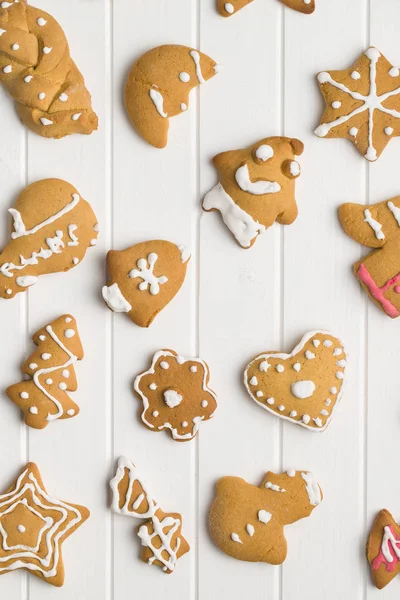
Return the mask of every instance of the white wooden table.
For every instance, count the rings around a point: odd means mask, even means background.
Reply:
[[[400,489],[397,453],[400,428],[399,351],[400,320],[393,322],[371,304],[352,274],[351,267],[363,250],[339,229],[336,210],[343,201],[377,202],[400,193],[399,171],[400,141],[393,141],[376,164],[369,165],[346,140],[321,140],[312,134],[324,106],[314,78],[318,70],[347,68],[371,42],[395,64],[400,65],[400,0],[319,0],[313,17],[285,9],[277,0],[258,0],[227,21],[216,13],[214,0],[38,0],[37,5],[53,14],[65,28],[76,61],[85,76],[101,121],[98,133],[51,142],[26,132],[19,122],[10,99],[1,90],[0,181],[2,200],[2,242],[7,239],[7,211],[24,185],[46,177],[60,177],[74,184],[95,210],[102,228],[98,244],[78,268],[67,274],[43,277],[35,288],[9,302],[1,302],[1,389],[19,380],[19,366],[32,349],[30,336],[37,328],[67,311],[77,318],[87,357],[77,368],[79,391],[73,396],[82,407],[79,418],[54,424],[43,431],[27,430],[18,411],[4,396],[0,406],[0,487],[5,490],[28,459],[39,464],[47,488],[55,496],[91,507],[92,519],[65,543],[66,584],[59,590],[18,572],[0,578],[1,600],[123,600],[130,597],[145,600],[344,600],[399,599],[400,583],[396,578],[382,593],[372,587],[363,548],[376,510],[386,507],[400,518]],[[279,470],[291,467],[312,470],[322,484],[326,499],[310,518],[288,528],[289,555],[283,567],[237,562],[221,553],[212,543],[207,532],[207,515],[217,478],[231,473],[258,484],[267,469]],[[300,138],[306,145],[297,192],[299,219],[287,229],[276,225],[247,252],[237,246],[216,214],[200,214],[200,199],[217,180],[209,159],[220,151],[243,147],[263,137],[282,134]],[[350,355],[347,391],[328,431],[316,435],[263,412],[248,398],[240,380],[245,362],[261,351],[271,349],[291,350],[305,331],[326,327],[344,338]],[[224,66],[222,72],[192,97],[189,112],[171,120],[169,146],[161,152],[145,144],[130,127],[123,108],[123,84],[131,63],[145,51],[162,43],[180,43],[200,48]],[[137,421],[138,402],[131,392],[132,378],[146,366],[154,350],[167,347],[188,355],[199,355],[211,365],[211,384],[220,397],[215,420],[203,426],[196,442],[174,444],[166,434],[152,434]],[[105,255],[108,248],[122,249],[142,240],[162,238],[191,246],[192,260],[183,290],[147,331],[136,327],[123,315],[112,315],[102,303],[100,290],[105,280]],[[184,531],[193,548],[170,577],[140,562],[135,520],[110,514],[108,483],[121,453],[135,461],[164,509],[183,513]]]

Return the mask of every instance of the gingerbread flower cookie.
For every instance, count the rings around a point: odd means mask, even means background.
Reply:
[[[22,366],[22,374],[27,377],[22,381],[7,388],[6,392],[9,398],[24,412],[25,422],[28,426],[38,429],[44,429],[50,422],[60,419],[69,419],[79,414],[79,408],[69,397],[68,392],[77,390],[77,380],[74,367],[76,362],[83,359],[84,353],[75,319],[70,315],[64,315],[37,331],[32,338],[37,347]]]
[[[185,112],[189,105],[189,93],[196,86],[204,83],[213,77],[218,71],[217,64],[210,58],[204,54],[192,48],[178,45],[164,45],[151,50],[138,59],[132,68],[128,76],[125,93],[125,100],[126,108],[132,124],[140,135],[150,144],[157,148],[164,148],[167,144],[169,125],[169,118]]]
[[[73,133],[91,134],[97,128],[98,120],[91,106],[91,97],[85,85],[84,78],[71,58],[68,42],[61,27],[50,14],[28,5],[24,0],[10,0],[0,3],[0,81],[15,101],[20,118],[27,127],[39,135],[49,138],[60,138]]]
[[[167,429],[174,440],[179,441],[191,441],[197,434],[201,422],[212,418],[217,407],[216,395],[208,386],[210,376],[208,366],[205,362],[197,358],[183,358],[171,350],[161,350],[154,355],[150,368],[136,377],[134,384],[134,389],[143,404],[141,418],[145,426],[153,431],[157,432]]]
[[[321,331],[315,331],[306,334],[290,354],[270,352],[264,353],[252,360],[245,370],[244,377],[244,384],[251,398],[264,409],[280,417],[313,431],[320,432],[327,428],[332,418],[333,411],[341,399],[347,363],[347,356],[341,341],[330,333]]]
[[[239,560],[254,562],[264,562],[275,565],[283,564],[287,554],[287,544],[284,534],[284,527],[310,515],[314,509],[322,500],[322,491],[312,474],[306,471],[297,471],[291,469],[279,475],[268,471],[260,487],[250,484],[238,477],[224,477],[217,483],[217,494],[210,511],[209,520],[210,533],[216,545],[225,553]]]
[[[357,61],[351,68],[341,71],[322,72],[318,74],[318,82],[326,103],[326,108],[319,125],[315,131],[317,136],[331,138],[346,138],[352,141],[361,154],[369,161],[376,161],[392,138],[400,134],[400,70],[392,65],[376,48],[370,47]]]
[[[12,572],[16,570],[25,570],[38,577],[48,583],[58,587],[62,586],[64,582],[64,566],[62,556],[62,543],[83,524],[90,516],[89,510],[85,507],[68,503],[51,497],[45,490],[38,467],[33,463],[28,463],[13,485],[0,498],[0,575]]]
[[[162,511],[158,504],[149,493],[134,464],[126,458],[120,457],[116,474],[110,483],[113,495],[112,504],[113,511],[119,514],[145,520],[145,523],[138,527],[137,534],[141,541],[142,549],[142,560],[150,565],[160,566],[165,573],[169,574],[174,571],[178,560],[191,549],[182,534],[182,516],[177,513],[166,513]]]
[[[367,559],[371,566],[372,575],[375,584],[378,589],[382,589],[392,581],[400,572],[400,527],[396,522],[388,510],[381,510],[377,516],[368,540],[367,547]]]
[[[183,284],[190,257],[190,253],[185,246],[177,246],[169,241],[155,240],[138,244],[124,251],[109,251],[107,255],[107,267],[109,275],[109,285],[102,288],[103,299],[111,310],[118,313],[126,312],[132,321],[142,327],[148,327],[157,315],[175,296]]]
[[[361,284],[378,307],[382,309],[390,318],[397,318],[400,314],[400,257],[399,253],[400,231],[400,197],[395,197],[388,201],[384,201],[373,205],[363,205],[348,203],[341,206],[339,210],[339,217],[344,231],[353,239],[359,243],[375,250],[354,265],[354,271]]]
[[[281,137],[269,137],[261,140],[245,149],[225,152],[214,157],[213,163],[218,172],[219,182],[204,198],[202,206],[205,211],[219,211],[225,223],[241,247],[248,248],[254,244],[258,235],[266,230],[276,221],[281,224],[291,224],[296,218],[298,213],[295,197],[295,181],[301,172],[300,166],[295,157],[303,154],[304,146],[299,140]]]
[[[73,186],[64,181],[56,179],[47,179],[35,183],[27,187],[19,196],[14,208],[9,209],[12,219],[11,239],[0,255],[0,298],[9,299],[37,283],[39,275],[67,271],[80,263],[89,247],[96,245],[99,230],[97,220],[89,203],[84,200]]]
[[[225,0],[217,0],[217,7],[219,14],[225,17],[228,17],[234,14],[244,7],[251,3],[254,0],[232,0],[228,2]],[[297,11],[301,12],[305,14],[310,14],[314,12],[315,8],[315,0],[279,0],[284,4],[289,7]]]

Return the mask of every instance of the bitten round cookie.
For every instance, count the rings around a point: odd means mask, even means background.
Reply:
[[[287,554],[287,544],[284,533],[284,527],[310,515],[314,509],[322,500],[322,490],[310,472],[290,470],[279,475],[268,471],[260,487],[250,484],[238,477],[224,477],[217,483],[217,494],[210,511],[209,526],[212,539],[223,552],[239,560],[254,562],[264,562],[275,565],[283,564]]]
[[[371,570],[374,582],[378,589],[382,589],[392,581],[400,572],[400,527],[388,510],[381,510],[377,516],[370,534],[367,545],[367,558],[371,566]]]
[[[213,77],[218,71],[216,62],[204,54],[192,48],[179,45],[164,45],[151,50],[138,59],[132,68],[128,76],[125,93],[125,105],[132,124],[140,135],[150,144],[158,148],[164,148],[167,144],[169,125],[169,118],[185,112],[189,105],[189,93],[196,86],[204,83]]]
[[[134,384],[134,389],[143,404],[141,419],[145,426],[151,430],[157,432],[167,429],[174,440],[179,441],[191,441],[197,434],[201,422],[212,418],[217,407],[217,399],[215,394],[208,386],[210,376],[208,366],[205,362],[197,358],[184,358],[171,350],[161,350],[154,355],[150,368],[136,377]]]
[[[224,0],[217,0],[217,7],[218,11],[222,16],[227,17],[231,16],[237,12],[242,8],[249,4],[254,0],[232,0],[228,1]],[[297,11],[301,12],[305,14],[310,14],[314,12],[315,8],[315,0],[279,0],[284,4],[289,7]]]
[[[270,352],[264,353],[252,360],[245,370],[244,377],[244,384],[251,398],[264,409],[280,417],[313,431],[322,432],[329,426],[335,408],[342,396],[347,360],[347,355],[341,340],[327,332],[315,331],[306,334],[290,354]]]
[[[286,225],[291,224],[297,217],[298,211],[295,199],[295,181],[302,171],[295,157],[303,154],[304,146],[299,140],[281,137],[268,137],[244,149],[221,153],[213,158],[213,163],[218,172],[219,182],[205,197],[202,204],[204,211],[219,211],[225,224],[231,232],[240,246],[247,249],[254,244],[258,235],[266,230],[275,222]]]

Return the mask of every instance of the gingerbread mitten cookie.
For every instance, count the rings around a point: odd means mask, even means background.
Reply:
[[[91,106],[91,97],[85,85],[84,78],[71,58],[68,43],[62,28],[52,16],[41,10],[28,5],[24,0],[10,0],[0,3],[0,81],[15,101],[20,118],[27,127],[39,135],[49,138],[60,138],[73,133],[91,134],[97,128],[98,120]]]
[[[136,377],[134,384],[134,389],[143,404],[141,418],[145,426],[153,431],[157,432],[167,429],[174,440],[179,441],[190,441],[197,435],[201,422],[212,418],[217,407],[216,395],[208,386],[210,376],[208,366],[205,362],[197,358],[183,358],[171,350],[161,350],[154,355],[150,368]]]
[[[183,246],[177,246],[169,241],[155,240],[138,244],[124,251],[109,251],[107,255],[107,267],[109,275],[109,285],[102,288],[103,299],[111,310],[118,313],[126,312],[132,321],[142,327],[149,327],[155,318],[177,294],[183,284],[191,253]]]
[[[280,475],[268,472],[259,488],[237,477],[224,477],[217,483],[217,495],[211,508],[209,518],[210,533],[215,543],[222,551],[236,559],[253,562],[264,562],[275,565],[283,563],[287,554],[287,544],[284,534],[284,527],[310,515],[314,509],[322,500],[322,490],[310,472],[290,470]]]
[[[90,516],[89,510],[83,506],[75,505],[51,497],[45,490],[38,467],[33,463],[28,463],[14,484],[0,498],[0,575],[12,572],[16,570],[25,570],[38,577],[48,583],[58,587],[62,586],[64,582],[64,567],[62,555],[62,543],[83,524]]]
[[[321,432],[327,428],[332,418],[332,414],[342,395],[347,363],[347,356],[342,343],[338,338],[327,332],[315,331],[306,334],[291,354],[265,352],[252,360],[245,370],[244,383],[251,398],[264,409],[280,417],[313,431]]]
[[[295,197],[295,180],[301,173],[300,166],[295,157],[301,155],[304,149],[303,143],[296,139],[277,137],[270,137],[261,140],[245,149],[221,153],[213,158],[213,163],[218,172],[219,182],[204,198],[202,206],[205,211],[219,210],[225,224],[242,247],[247,249],[255,242],[258,235],[267,229],[276,221],[281,224],[291,224],[296,218],[298,213]]]
[[[361,154],[369,161],[377,160],[391,139],[400,135],[400,70],[392,65],[376,48],[370,47],[357,61],[351,68],[341,71],[322,72],[318,74],[318,82],[326,103],[326,107],[320,124],[315,131],[316,136],[330,138],[346,138],[352,141]]]
[[[392,581],[400,572],[400,528],[388,510],[381,510],[377,516],[370,534],[367,545],[367,558],[371,566],[372,575],[377,588],[382,589]]]
[[[153,49],[142,56],[133,66],[128,76],[125,93],[125,104],[132,124],[140,135],[150,144],[158,148],[164,148],[167,144],[169,125],[169,118],[186,111],[189,104],[189,93],[196,86],[204,83],[215,75],[217,71],[217,63],[204,54],[189,47],[177,45],[165,45]]]
[[[39,275],[67,271],[79,264],[84,257],[88,248],[97,244],[98,223],[91,207],[79,194],[75,188],[67,182],[56,179],[45,179],[29,186],[19,195],[14,208],[9,209],[13,221],[10,241],[0,254],[0,298],[9,299],[37,283]]]
[[[160,566],[165,573],[169,574],[174,571],[178,560],[191,549],[182,533],[182,516],[177,513],[164,513],[149,493],[146,485],[140,477],[134,464],[125,457],[120,457],[116,474],[110,483],[113,495],[112,506],[115,513],[141,519],[146,519],[145,523],[138,527],[137,534],[141,541],[142,549],[142,560],[150,565]]]

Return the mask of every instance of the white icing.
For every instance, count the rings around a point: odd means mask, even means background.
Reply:
[[[51,216],[44,221],[38,224],[30,230],[26,230],[22,217],[19,211],[15,209],[11,208],[9,211],[13,218],[14,231],[11,235],[12,239],[16,239],[22,236],[30,235],[35,233],[44,227],[52,223],[73,209],[78,203],[81,197],[77,194],[72,194],[73,200],[55,214]]]
[[[20,276],[16,278],[16,282],[18,286],[23,287],[29,287],[37,283],[38,279],[38,277],[34,276]],[[1,271],[1,266],[0,269]]]
[[[399,227],[400,227],[400,208],[396,207],[392,201],[390,201],[386,204],[393,215]]]
[[[309,499],[310,504],[313,506],[317,506],[321,502],[322,498],[321,491],[319,486],[317,482],[316,482],[312,473],[303,473],[302,471],[301,476],[306,483],[306,489]]]
[[[315,359],[316,355],[310,351],[308,349],[305,353],[305,356],[307,360],[310,360]]]
[[[152,390],[156,390],[158,386],[154,383],[152,383],[149,385],[149,389]]]
[[[263,397],[263,392],[259,390],[259,391],[256,392],[256,396],[259,398]]]
[[[182,111],[186,111],[187,110],[187,106],[186,104],[182,102],[180,105],[180,107]]]
[[[274,398],[271,397],[267,399],[267,403],[270,405],[274,405],[275,401]]]
[[[304,414],[302,417],[302,422],[307,425],[310,422],[311,418],[308,414]]]
[[[62,102],[67,102],[68,100],[68,95],[64,93],[60,94],[60,95],[58,99]]]
[[[205,408],[208,406],[208,402],[207,400],[203,400],[201,403],[201,405],[204,409]]]
[[[337,109],[338,109],[341,107],[342,103],[339,101],[336,101],[332,102],[332,108]]]
[[[31,363],[30,362],[29,367],[31,370],[34,370],[39,366],[35,363]]]
[[[386,135],[391,136],[393,134],[394,130],[392,127],[386,127],[384,130],[384,131]]]
[[[264,162],[268,160],[274,156],[274,151],[272,147],[269,145],[265,144],[258,147],[255,154],[258,159],[264,161]]]
[[[295,469],[292,468],[287,471],[287,475],[292,478],[295,477],[296,473]]]
[[[291,175],[294,177],[298,177],[300,175],[301,171],[301,170],[300,166],[298,162],[293,160],[293,161],[290,162],[290,167],[289,165]]]
[[[6,74],[10,74],[11,73],[13,69],[12,70],[12,65],[7,65],[3,68],[3,72]]]
[[[197,366],[193,365],[190,367],[190,371],[193,373],[196,373],[198,369],[197,370]]]
[[[384,533],[381,546],[382,553],[385,559],[388,563],[392,563],[394,560],[392,553],[389,546],[390,545],[397,558],[400,560],[400,540],[396,540],[396,539],[393,535],[391,530],[389,526],[384,526]]]
[[[250,524],[246,524],[246,530],[249,536],[252,537],[254,535],[255,531],[255,530],[254,526]]]
[[[338,360],[336,363],[336,365],[342,368],[345,368],[347,364],[345,360]]]
[[[71,224],[69,225],[68,226],[68,234],[71,240],[67,245],[71,247],[78,246],[79,244],[79,240],[77,236],[76,236],[74,232],[79,228],[76,224]]]
[[[340,348],[335,348],[333,352],[333,356],[338,356],[342,354],[342,349]]]
[[[179,405],[182,401],[183,399],[182,395],[175,391],[175,390],[169,389],[171,390],[166,390],[163,395],[165,404],[170,408],[174,408]]]
[[[344,379],[344,373],[342,372],[337,372],[336,374],[336,378],[340,380]]]
[[[20,48],[19,44],[15,43],[11,45],[11,47],[13,51],[18,51]]]
[[[233,4],[228,2],[229,3],[225,3],[224,8],[227,13],[232,14],[233,14],[235,10]]]
[[[182,82],[186,83],[190,81],[190,75],[186,72],[181,72],[179,76],[179,78]]]
[[[121,291],[117,283],[115,283],[109,287],[105,286],[102,289],[102,295],[104,300],[110,309],[117,313],[130,312],[132,308],[131,304],[126,300]]]
[[[292,418],[295,418],[297,416],[297,412],[295,411],[291,411],[289,416]]]
[[[240,538],[238,534],[233,532],[231,535],[231,537],[232,541],[238,543],[242,544],[243,543]]]
[[[249,383],[252,385],[258,385],[258,381],[256,377],[254,376],[250,379]]]
[[[153,88],[151,88],[149,92],[150,97],[158,113],[161,117],[166,118],[168,117],[167,113],[164,112],[164,99],[161,93],[157,90]]]
[[[144,281],[138,285],[140,291],[146,291],[149,287],[150,294],[154,295],[158,295],[160,291],[160,285],[163,285],[168,282],[168,278],[164,276],[156,277],[153,272],[154,270],[155,264],[158,259],[158,255],[155,253],[150,253],[146,259],[142,258],[137,261],[137,265],[138,269],[131,270],[128,275],[129,278],[140,278]]]
[[[200,53],[195,50],[193,50],[189,52],[189,53],[193,60],[195,64],[196,71],[196,75],[200,84],[206,83],[202,73],[201,66]]]
[[[191,256],[190,250],[187,247],[183,245],[179,245],[178,248],[181,254],[181,260],[184,265],[190,258]]]
[[[43,47],[43,53],[47,55],[51,53],[52,49],[51,47],[45,47],[47,46]]]
[[[42,92],[38,94],[38,99],[40,100],[44,100],[46,96],[47,95],[43,92]]]
[[[317,418],[313,418],[314,423],[318,426],[316,427],[322,427],[322,421],[319,417]]]
[[[400,72],[399,68],[396,67],[392,67],[388,72],[389,76],[394,77],[398,77],[400,73]]]
[[[38,408],[36,406],[32,406],[29,408],[29,412],[32,414],[33,414],[37,415],[38,413]]]
[[[277,366],[276,364],[276,370],[279,374],[280,373],[284,372],[284,366],[282,364],[278,364]]]
[[[49,126],[53,124],[53,121],[44,117],[41,117],[40,120],[43,126]]]
[[[270,366],[271,365],[267,362],[269,361],[262,361],[259,366],[259,370],[262,372],[266,372]]]
[[[359,129],[355,127],[351,127],[349,130],[349,134],[353,137],[356,137],[358,133]]]
[[[73,114],[71,118],[74,121],[80,120],[79,119],[82,113],[75,113],[77,114]]]
[[[258,519],[261,523],[268,524],[272,517],[271,513],[270,513],[265,510],[259,510],[258,513]]]
[[[320,341],[320,340],[315,339],[314,341],[313,339],[313,343],[314,347],[318,348],[319,347],[321,342]]]
[[[160,362],[160,367],[165,370],[169,369],[169,364],[167,363],[169,362],[164,361]]]
[[[70,338],[74,337],[75,333],[76,332],[72,329],[66,329],[64,333],[64,334],[66,338]]]
[[[385,239],[385,236],[382,230],[382,224],[373,218],[371,213],[367,208],[364,212],[365,219],[364,220],[373,230],[377,239],[380,240]]]
[[[301,368],[301,364],[297,362],[293,365],[293,369],[297,372],[300,372]]]
[[[236,170],[235,177],[236,181],[242,191],[244,191],[254,195],[262,195],[276,193],[280,191],[282,186],[277,182],[272,182],[264,180],[253,182],[251,181],[248,167],[247,163]]]
[[[116,474],[110,482],[110,486],[112,491],[112,508],[115,513],[137,518],[146,519],[152,518],[159,507],[152,498],[149,493],[145,482],[139,477],[138,472],[135,466],[131,461],[124,457],[119,457],[118,466]],[[125,497],[125,502],[120,508],[120,501],[119,484],[124,479],[126,468],[129,472],[129,482]],[[130,506],[135,482],[139,483],[143,491],[138,497],[132,507]],[[141,505],[145,499],[148,505],[148,510],[140,513],[135,512]]]
[[[269,489],[276,492],[284,493],[287,491],[283,488],[280,488],[280,486],[269,481],[268,480],[265,484],[265,488]]]
[[[333,343],[331,340],[324,340],[323,345],[326,347],[331,347]]]
[[[33,77],[32,75],[28,75],[30,76],[26,76],[24,79],[24,82],[29,83],[32,81]]]
[[[37,19],[37,24],[42,27],[46,25],[47,23],[47,21],[42,17],[41,17]]]
[[[304,399],[309,398],[312,396],[316,389],[315,382],[308,380],[299,381],[295,382],[291,385],[291,392],[296,398],[300,399]]]
[[[279,405],[278,408],[279,411],[282,412],[285,410],[285,406],[283,405]]]

